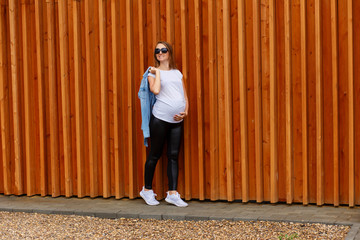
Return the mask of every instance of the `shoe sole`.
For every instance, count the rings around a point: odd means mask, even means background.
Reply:
[[[186,207],[189,205],[182,206],[184,205],[179,205],[174,202],[170,201],[172,200],[165,199],[165,201],[178,207]]]
[[[140,194],[140,195],[146,203],[146,204],[151,206],[155,206],[161,204],[159,202],[154,204],[149,203],[145,198],[142,193],[141,191]]]

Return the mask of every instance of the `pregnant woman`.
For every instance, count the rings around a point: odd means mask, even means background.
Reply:
[[[181,199],[180,195],[177,191],[178,175],[178,158],[181,139],[181,135],[183,126],[182,122],[188,113],[188,100],[183,80],[182,73],[176,69],[172,48],[170,44],[163,41],[159,41],[156,46],[154,53],[155,63],[155,67],[152,67],[148,76],[149,87],[151,92],[156,95],[156,101],[152,110],[152,115],[150,121],[150,138],[151,142],[150,151],[145,164],[145,185],[140,193],[141,196],[148,205],[158,205],[159,203],[155,198],[156,194],[152,191],[152,183],[156,165],[162,153],[165,142],[167,142],[167,154],[168,162],[167,171],[169,187],[165,201],[180,207],[185,207],[189,205]]]

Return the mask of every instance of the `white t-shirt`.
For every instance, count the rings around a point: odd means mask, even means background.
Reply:
[[[186,101],[184,96],[184,92],[182,83],[182,79],[183,75],[179,70],[175,69],[169,70],[160,70],[160,78],[161,88],[159,93],[156,97],[156,101],[152,110],[152,114],[157,118],[170,123],[177,123],[183,120],[177,121],[174,120],[174,115],[185,111]],[[155,77],[155,75],[150,73],[149,76]]]

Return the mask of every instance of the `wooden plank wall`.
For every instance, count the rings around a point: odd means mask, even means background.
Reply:
[[[120,0],[0,0],[0,144],[0,194],[56,196],[136,198],[143,184],[143,173],[147,150],[143,145],[140,106],[137,94],[144,69],[153,64],[153,50],[157,40],[165,40],[173,44],[177,67],[182,71],[190,103],[189,115],[184,123],[184,131],[179,163],[179,191],[186,199],[300,203],[306,204],[360,205],[360,150],[360,128],[355,123],[360,121],[360,31],[353,31],[360,28],[360,1],[274,0]],[[157,167],[154,188],[160,198],[164,197],[167,184],[165,154]]]

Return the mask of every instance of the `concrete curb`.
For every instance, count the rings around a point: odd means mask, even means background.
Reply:
[[[359,232],[360,224],[354,224],[352,225],[350,230],[346,236],[345,240],[354,240],[357,235]]]
[[[344,207],[339,208],[306,206],[298,206],[259,204],[251,204],[212,202],[189,201],[190,204],[188,208],[177,208],[171,205],[163,204],[156,208],[147,206],[139,199],[132,200],[126,199],[121,200],[109,199],[94,199],[86,198],[81,200],[73,198],[47,198],[35,196],[31,197],[4,196],[0,195],[0,211],[11,212],[23,212],[28,213],[51,214],[88,216],[111,219],[128,218],[165,220],[172,219],[172,220],[181,221],[185,220],[190,221],[223,220],[232,221],[264,221],[279,222],[308,223],[312,224],[317,223],[329,225],[341,225],[350,226],[351,228],[345,239],[360,239],[360,208],[351,209]]]

